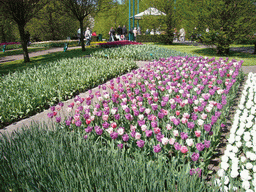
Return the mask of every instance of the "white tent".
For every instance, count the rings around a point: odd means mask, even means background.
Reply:
[[[141,20],[143,16],[148,15],[158,16],[163,15],[165,16],[166,14],[163,12],[162,12],[155,8],[151,7],[146,10],[134,16],[134,19],[139,20]],[[132,16],[131,19],[133,18]]]

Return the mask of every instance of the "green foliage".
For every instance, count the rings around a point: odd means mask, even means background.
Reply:
[[[24,129],[13,136],[11,140],[5,135],[0,138],[0,146],[1,150],[0,163],[0,182],[5,184],[0,186],[1,191],[80,191],[177,191],[192,192],[196,191],[201,192],[217,190],[206,184],[205,181],[198,177],[189,175],[189,166],[182,164],[177,164],[175,161],[171,163],[166,163],[165,159],[159,158],[154,161],[149,161],[148,156],[140,152],[134,153],[135,158],[131,158],[123,151],[108,147],[99,140],[95,143],[88,140],[84,140],[81,133],[68,133],[63,130],[49,131],[46,126],[33,125],[28,129]]]
[[[119,58],[125,59],[144,60],[157,60],[160,58],[166,58],[172,56],[197,56],[195,55],[183,53],[169,49],[163,48],[153,45],[127,45],[125,46],[119,47],[117,48],[105,49],[101,51],[96,52],[91,55],[94,57],[106,58],[117,59],[121,59]]]
[[[3,76],[0,82],[0,92],[1,96],[0,105],[0,125],[10,123],[18,119],[26,117],[44,109],[55,103],[72,97],[73,95],[91,88],[103,83],[107,80],[122,74],[136,67],[134,62],[127,60],[97,59],[93,58],[89,59],[83,58],[75,58],[73,59],[65,59],[50,63],[46,65],[27,69],[21,72],[17,72]]]
[[[155,42],[163,44],[170,44],[170,42],[173,42],[173,36],[172,34],[171,38],[167,35],[138,35],[136,41],[139,42]]]
[[[36,17],[31,20],[30,21],[27,25],[26,29],[30,32],[32,41],[39,41],[56,40],[67,39],[67,37],[76,38],[77,34],[77,30],[79,27],[79,22],[75,19],[73,18],[65,11],[61,2],[57,0],[53,0],[55,1],[50,1],[44,8],[39,11]]]
[[[49,48],[60,47],[64,47],[64,44],[67,43],[68,43],[68,46],[77,46],[78,42],[78,41],[62,41],[57,42],[53,42],[47,43],[49,42],[43,43],[39,43],[33,44],[30,46],[35,47],[40,47]]]

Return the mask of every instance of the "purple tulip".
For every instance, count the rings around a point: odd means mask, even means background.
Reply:
[[[119,144],[117,145],[119,149],[123,149],[123,144]]]
[[[129,139],[129,135],[128,134],[124,134],[122,137],[123,141],[127,142]]]
[[[205,140],[204,142],[204,146],[205,148],[209,148],[210,146],[211,141],[209,141]]]
[[[209,132],[211,129],[211,125],[209,124],[205,124],[204,127],[205,131]]]
[[[161,150],[161,148],[159,144],[153,147],[155,149],[153,149],[155,153],[159,153]]]
[[[202,151],[204,148],[204,144],[200,143],[198,143],[197,142],[196,147],[198,151]]]
[[[151,131],[153,130],[146,130],[145,133],[147,137],[151,137],[153,132]]]
[[[187,124],[189,129],[193,129],[195,125],[194,122],[188,122]]]
[[[198,160],[200,155],[198,154],[200,153],[196,153],[194,152],[191,157],[192,161],[197,161]]]
[[[114,132],[110,134],[111,138],[114,140],[118,138],[118,133],[116,132]]]
[[[139,148],[143,148],[145,143],[146,142],[142,140],[138,140],[140,141],[137,141],[137,145]]]
[[[188,138],[188,134],[183,132],[181,132],[180,137],[181,135],[181,139],[186,140]]]
[[[83,124],[82,123],[81,120],[77,120],[75,123],[76,126],[79,127]]]

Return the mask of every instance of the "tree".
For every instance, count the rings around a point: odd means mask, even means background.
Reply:
[[[26,27],[29,31],[31,35],[31,39],[35,41],[40,41],[40,40],[44,41],[49,40],[58,40],[65,39],[68,37],[74,38],[77,34],[76,32],[79,27],[79,24],[77,20],[72,17],[65,11],[62,3],[58,0],[51,0],[45,7],[41,9],[35,17],[29,21]]]
[[[92,16],[93,15],[96,13],[100,6],[100,4],[99,0],[61,0],[66,9],[66,10],[70,12],[72,16],[78,20],[80,24],[81,33],[81,37],[82,51],[85,51],[84,38],[83,34],[84,28],[83,23],[84,19],[90,15]]]
[[[27,48],[27,41],[24,28],[28,21],[32,19],[38,12],[41,9],[48,3],[48,0],[0,0],[0,7],[2,7],[3,11],[3,12],[6,16],[7,17],[11,19],[17,23],[21,41],[22,47],[23,48],[24,62],[28,62],[30,61]]]
[[[210,44],[214,44],[217,48],[217,54],[224,55],[229,55],[229,46],[234,42],[240,39],[245,38],[250,34],[252,34],[255,27],[255,22],[256,8],[254,4],[249,0],[214,0],[216,1],[207,0],[204,6],[209,13],[209,14],[205,16],[207,19],[210,32],[205,34],[204,42]],[[207,23],[204,24],[207,25]]]

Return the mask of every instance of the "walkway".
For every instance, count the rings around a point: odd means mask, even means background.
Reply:
[[[41,51],[40,51],[29,53],[29,56],[30,58],[33,57],[44,55],[52,53],[64,51],[64,48],[63,47],[59,47],[57,48],[53,48]],[[14,55],[10,56],[0,57],[0,63],[9,62],[17,60],[21,60],[24,59],[23,54],[18,54],[20,55]],[[68,47],[68,50],[77,49],[81,48],[81,46],[78,46],[74,47]]]

